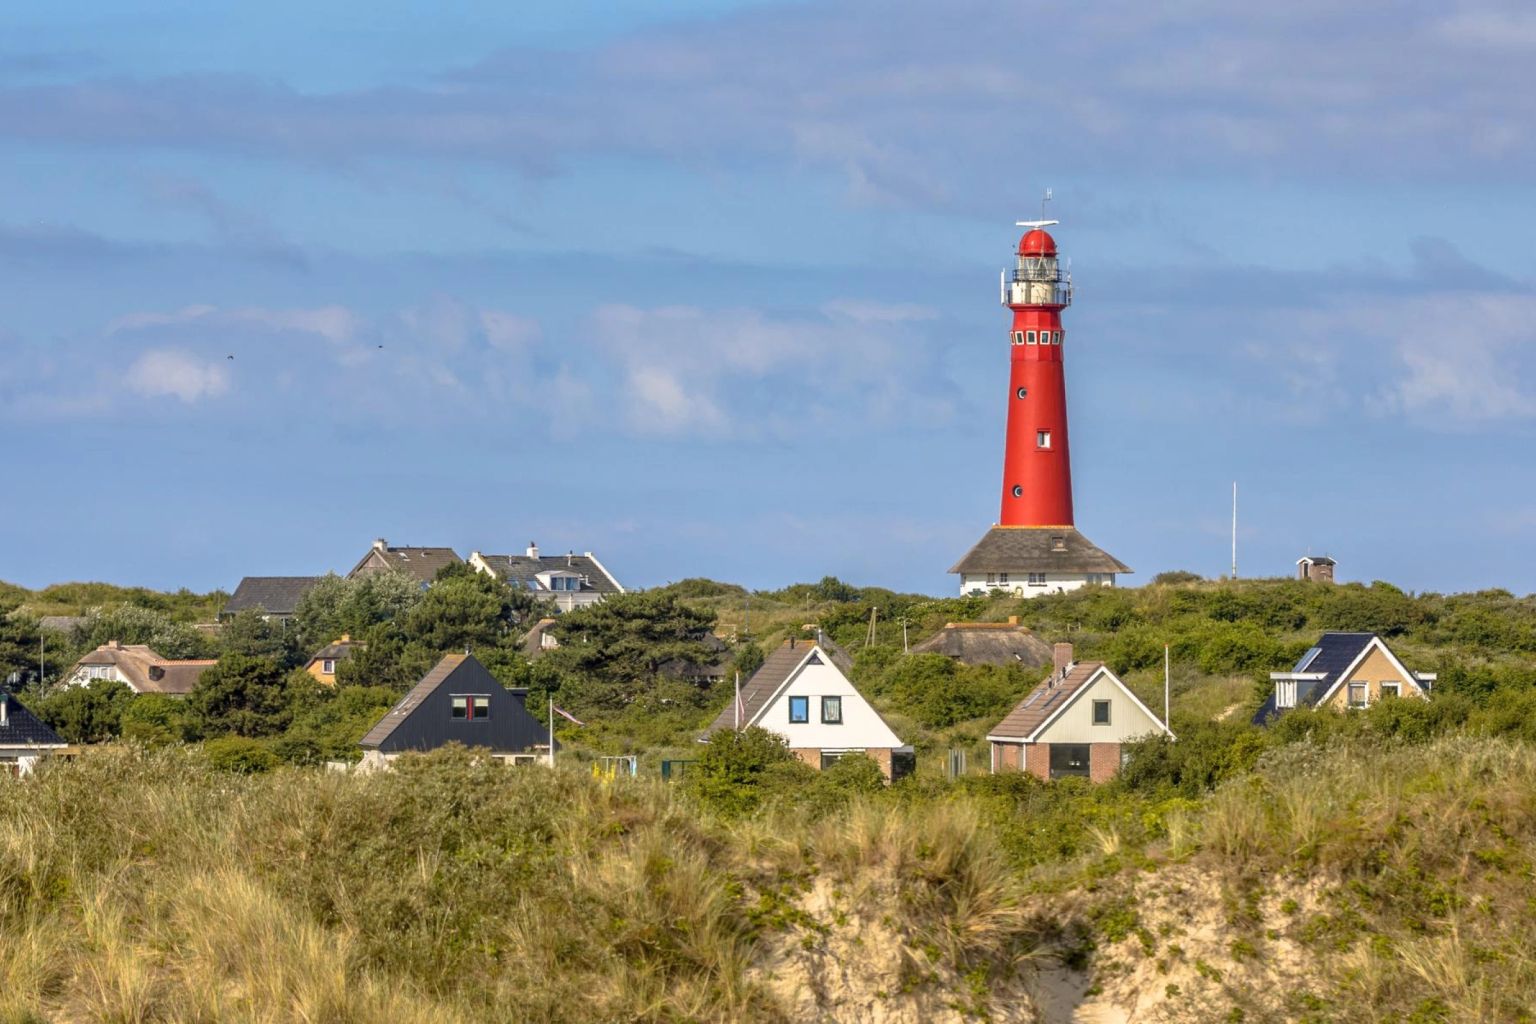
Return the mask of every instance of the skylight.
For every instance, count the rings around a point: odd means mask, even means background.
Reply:
[[[1308,667],[1312,662],[1321,652],[1321,647],[1314,646],[1307,651],[1298,662],[1293,671],[1298,673],[1307,671]]]

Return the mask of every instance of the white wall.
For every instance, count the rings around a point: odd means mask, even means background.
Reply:
[[[987,592],[1002,592],[1024,598],[1031,598],[1050,593],[1073,591],[1089,585],[1087,574],[1047,573],[1045,586],[1027,584],[1028,573],[1008,573],[1008,584],[995,583],[989,584],[987,574],[961,574],[960,595],[964,596],[975,590]],[[1114,586],[1115,574],[1100,574],[1101,582],[1096,585]]]
[[[1100,672],[1088,686],[1078,692],[1073,701],[1037,740],[1044,743],[1119,743],[1161,731],[1161,723],[1150,716],[1104,672]],[[1094,700],[1107,700],[1111,701],[1111,720],[1109,725],[1094,725],[1092,721],[1092,707]]]
[[[804,666],[788,685],[753,723],[787,738],[790,748],[838,749],[875,749],[901,747],[903,743],[847,679],[831,662],[825,652],[820,652],[824,664]],[[820,702],[821,696],[842,696],[843,723],[839,725],[822,724]],[[809,698],[809,722],[798,724],[789,723],[789,696],[805,696]]]
[[[109,674],[105,677],[128,685],[128,679],[115,664],[110,666],[79,666],[74,673],[65,680],[65,686],[86,686],[95,680],[89,676],[89,669],[93,667],[98,668],[105,667],[109,668]]]

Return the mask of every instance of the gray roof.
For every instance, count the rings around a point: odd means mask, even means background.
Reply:
[[[989,735],[1020,740],[1029,740],[1046,720],[1069,701],[1104,665],[1103,661],[1078,662],[1070,666],[1063,679],[1054,671],[1011,710],[999,724],[989,731]]]
[[[1291,671],[1297,673],[1322,673],[1321,680],[1297,680],[1297,707],[1313,707],[1338,682],[1340,677],[1376,637],[1375,633],[1343,632],[1327,632],[1322,635],[1317,644],[1306,652]],[[1278,713],[1277,695],[1272,691],[1252,721],[1261,725]]]
[[[286,616],[293,614],[300,599],[320,581],[321,577],[305,576],[301,577],[244,577],[220,613],[228,615],[251,610],[262,610],[269,614]]]
[[[966,665],[994,665],[1017,664],[1032,668],[1051,663],[1053,659],[1053,648],[1027,628],[1015,623],[952,623],[945,625],[936,635],[910,649],[912,654],[933,653],[951,657]]]
[[[66,745],[62,739],[10,694],[0,693],[0,701],[5,703],[5,722],[0,727],[0,747],[61,747]]]
[[[348,579],[376,572],[389,571],[401,572],[425,584],[431,583],[439,571],[448,566],[463,561],[453,549],[445,547],[399,547],[374,545],[348,574]]]
[[[306,667],[313,665],[316,661],[327,660],[340,660],[350,657],[354,649],[366,649],[365,642],[355,641],[345,636],[317,650],[306,663]]]
[[[994,526],[948,571],[953,573],[1020,572],[1095,573],[1129,573],[1133,570],[1099,548],[1073,527],[1006,527]]]
[[[805,640],[789,639],[767,655],[758,670],[742,685],[740,721],[746,724],[760,711],[800,664],[814,651],[818,651],[846,674],[851,670],[851,662],[841,650],[823,638],[820,642]],[[737,721],[733,697],[706,731],[706,735],[724,729],[735,729]]]
[[[398,725],[404,721],[422,702],[429,695],[451,676],[471,655],[446,655],[402,698],[373,727],[360,741],[362,747],[376,747],[388,739]]]
[[[480,555],[483,562],[495,572],[498,577],[509,583],[531,591],[543,592],[536,578],[541,571],[569,571],[583,577],[579,590],[607,595],[623,592],[621,587],[589,553],[583,554],[542,555],[535,557],[524,555]]]

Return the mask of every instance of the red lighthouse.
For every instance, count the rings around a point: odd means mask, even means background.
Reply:
[[[1018,244],[1016,269],[1001,276],[1001,302],[1012,310],[1009,392],[1001,506],[998,522],[1000,526],[1070,526],[1074,523],[1068,438],[1061,313],[1072,302],[1070,274],[1062,274],[1055,241],[1044,229],[1057,221],[1020,222],[1029,229]]]
[[[1064,366],[1065,340],[1061,314],[1072,302],[1071,274],[1061,268],[1056,242],[1045,229],[1058,221],[1017,222],[1027,230],[1018,243],[1016,266],[1001,276],[1001,302],[1013,312],[1009,335],[1010,367],[1001,503],[998,522],[951,571],[961,575],[961,594],[1004,590],[1025,597],[1089,585],[1113,585],[1116,574],[1132,570],[1094,545],[1075,529],[1069,448]]]

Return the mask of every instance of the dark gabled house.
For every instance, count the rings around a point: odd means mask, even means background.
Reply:
[[[1372,633],[1329,632],[1323,634],[1316,645],[1308,650],[1290,671],[1270,673],[1274,688],[1253,719],[1255,724],[1264,725],[1277,716],[1297,707],[1329,708],[1340,711],[1365,708],[1382,700],[1412,697],[1426,699],[1436,678],[1436,673],[1413,672],[1395,655],[1379,635]]]
[[[433,750],[453,742],[488,751],[493,757],[513,762],[531,761],[549,754],[549,732],[525,707],[526,690],[504,688],[472,654],[446,655],[419,683],[387,712],[361,740],[365,764],[379,765],[403,753]]]
[[[218,615],[221,621],[241,612],[254,611],[266,618],[285,621],[293,616],[301,598],[322,579],[316,576],[286,577],[244,577]]]
[[[347,579],[356,579],[370,574],[393,571],[402,573],[415,580],[424,588],[432,583],[441,569],[463,562],[453,549],[445,547],[425,547],[391,546],[383,538],[375,540],[371,548],[347,575]]]
[[[624,593],[625,589],[590,551],[582,554],[542,555],[536,544],[531,543],[523,555],[487,555],[477,551],[471,553],[469,563],[472,567],[551,603],[561,612],[599,602],[611,595]]]
[[[39,760],[66,746],[63,740],[7,692],[0,691],[0,774],[29,775]]]

